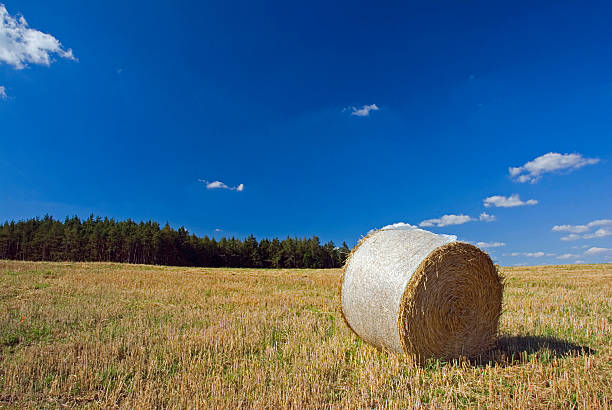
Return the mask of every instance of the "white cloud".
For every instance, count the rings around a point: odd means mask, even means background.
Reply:
[[[567,253],[562,255],[557,256],[557,259],[568,259],[577,257],[580,255],[573,254],[571,253]]]
[[[583,254],[588,255],[598,255],[600,254],[612,252],[612,248],[605,248],[595,247],[591,247]]]
[[[402,222],[398,222],[390,225],[387,225],[380,229],[400,229],[409,230],[417,228],[418,227],[407,223]]]
[[[485,248],[489,248],[502,247],[506,245],[504,242],[490,242],[492,243],[486,242],[479,242],[476,244],[480,247]]]
[[[604,219],[600,220],[595,220],[589,223],[588,224],[589,227],[603,226],[606,225],[612,225],[612,220],[610,219]]]
[[[418,229],[418,226],[402,222],[398,222],[393,224],[387,225],[379,229],[382,230],[409,230]],[[379,230],[378,228],[373,228],[367,232],[367,236],[368,235]]]
[[[486,212],[482,212],[479,217],[479,220],[482,221],[487,222],[491,222],[496,220],[496,217],[493,215],[487,214]]]
[[[8,97],[7,93],[6,92],[6,88],[4,86],[0,86],[0,99],[7,99]]]
[[[608,219],[602,219],[600,220],[595,220],[585,225],[557,225],[553,226],[552,231],[566,232],[581,233],[588,231],[589,229],[597,226],[612,225],[612,220]]]
[[[477,219],[470,216],[462,214],[458,215],[451,214],[449,215],[444,215],[440,218],[428,219],[420,222],[419,226],[424,227],[429,227],[436,226],[441,227],[451,225],[458,225],[466,223],[472,221],[478,221],[491,222],[496,220],[496,217],[485,212],[482,212]]]
[[[231,187],[220,181],[214,181],[210,182],[206,180],[200,179],[197,180],[205,184],[207,189],[223,189],[236,191],[240,192],[244,190],[244,184],[242,184],[242,183],[237,186],[233,187]]]
[[[11,16],[4,5],[0,3],[0,61],[10,65],[17,69],[23,69],[29,64],[39,64],[49,66],[52,61],[52,56],[56,55],[62,58],[76,60],[71,49],[65,50],[56,38],[50,35],[29,27],[27,22],[23,16]]]
[[[344,109],[351,111],[351,115],[358,116],[362,117],[369,116],[371,111],[377,111],[381,109],[375,104],[371,104],[369,105],[363,105],[362,108],[357,108],[353,106]]]
[[[229,189],[229,187],[225,184],[220,181],[214,181],[212,182],[206,182],[206,188],[209,189],[215,189],[220,188],[225,189]]]
[[[219,232],[224,231],[222,229],[218,228],[217,229],[216,227],[215,232]]]
[[[612,225],[612,220],[608,219],[601,219],[592,221],[584,225],[557,225],[553,226],[552,230],[558,232],[571,232],[571,234],[560,238],[561,240],[568,241],[577,240],[583,238],[585,239],[600,238],[612,235],[612,229],[606,228],[601,228],[591,233],[585,234],[581,237],[578,233],[584,233],[595,227],[608,225]]]
[[[612,230],[610,229],[605,228],[601,228],[590,234],[586,234],[582,237],[586,239],[596,238],[600,238],[612,235]]]
[[[529,182],[533,184],[539,180],[543,174],[553,172],[565,171],[570,172],[584,166],[598,163],[601,160],[597,158],[584,158],[580,153],[566,154],[554,153],[550,152],[534,159],[519,167],[509,167],[509,175],[517,182]]]
[[[493,206],[498,207],[513,207],[529,205],[535,205],[539,201],[532,199],[525,201],[521,200],[518,194],[514,194],[508,197],[499,195],[495,195],[484,199],[483,202],[485,207],[489,207]]]
[[[524,253],[518,252],[514,252],[509,255],[512,256],[522,256],[539,258],[545,256],[555,256],[555,254],[553,253],[546,253],[539,251],[537,252],[522,252]],[[508,254],[504,254],[505,257]]]
[[[419,226],[423,227],[427,227],[436,226],[441,227],[451,225],[458,225],[466,223],[474,219],[469,216],[465,215],[461,214],[462,215],[456,215],[453,214],[449,215],[444,215],[440,218],[424,220],[425,221],[420,222]]]
[[[586,262],[583,260],[577,260],[573,262],[576,264],[581,264]]]
[[[529,257],[541,257],[545,256],[545,253],[540,251],[540,252],[525,253],[522,255]]]
[[[565,232],[582,233],[587,231],[590,229],[585,225],[574,225],[576,226],[568,225],[556,225],[551,229],[554,231],[561,232]]]

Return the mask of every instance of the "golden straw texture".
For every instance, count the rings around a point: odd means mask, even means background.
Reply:
[[[473,357],[491,348],[495,345],[502,306],[503,281],[488,255],[476,247],[467,243],[453,242],[438,248],[423,261],[411,279],[402,297],[398,326],[404,353],[416,355],[420,360],[432,357],[449,359],[461,356]]]

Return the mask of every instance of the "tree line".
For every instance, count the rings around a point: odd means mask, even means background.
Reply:
[[[5,222],[0,228],[0,259],[40,261],[96,261],[179,266],[269,268],[334,268],[341,267],[350,251],[345,242],[340,248],[331,241],[321,246],[318,236],[307,238],[263,239],[259,241],[252,235],[243,240],[232,237],[218,240],[207,236],[201,237],[191,234],[182,226],[176,231],[167,223],[161,228],[159,223],[150,221],[137,223],[129,219],[124,221],[91,216],[83,221],[76,216],[60,221],[47,215],[42,219],[36,218],[15,222]]]

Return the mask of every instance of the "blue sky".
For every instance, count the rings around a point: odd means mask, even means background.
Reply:
[[[516,2],[349,2],[294,2],[4,1],[1,12],[0,51],[0,219],[94,214],[124,219],[167,221],[202,236],[312,236],[353,245],[370,229],[401,221],[482,244],[501,265],[612,262],[612,26],[608,23],[612,7],[604,2],[541,2],[517,8]]]

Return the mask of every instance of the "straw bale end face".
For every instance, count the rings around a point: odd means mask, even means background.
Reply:
[[[498,271],[487,254],[471,244],[456,242],[454,237],[439,235],[419,229],[382,229],[369,235],[358,244],[346,262],[340,288],[340,301],[342,314],[348,326],[361,338],[377,347],[394,352],[412,355],[421,361],[430,358],[450,359],[462,356],[473,357],[493,347],[496,341],[502,305],[503,283]]]

